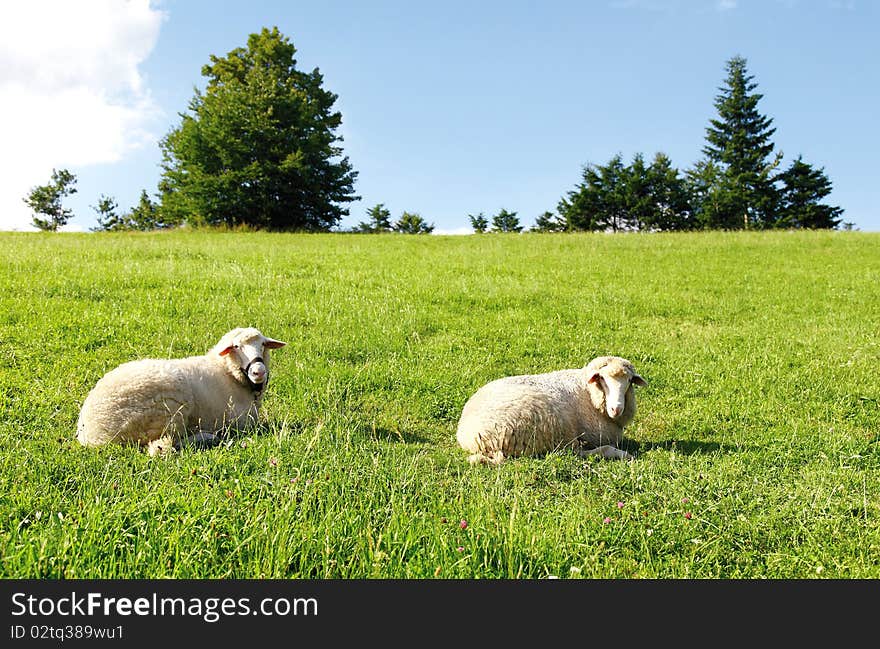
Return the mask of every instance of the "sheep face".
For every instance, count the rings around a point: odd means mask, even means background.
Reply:
[[[617,422],[622,417],[631,418],[635,412],[635,400],[632,385],[647,386],[647,382],[637,373],[631,363],[625,359],[614,357],[602,357],[591,362],[587,367],[587,383],[595,387],[592,391],[595,397],[599,397],[597,407],[603,408],[609,418]],[[594,404],[598,399],[594,398]]]
[[[221,356],[226,358],[228,363],[234,364],[243,374],[255,390],[262,390],[268,380],[269,350],[283,347],[286,343],[263,336],[259,330],[252,328],[240,328],[227,333],[215,347],[216,352]]]

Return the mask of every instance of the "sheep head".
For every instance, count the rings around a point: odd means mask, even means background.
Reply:
[[[237,328],[224,335],[211,352],[225,358],[228,367],[233,374],[240,372],[254,391],[261,391],[268,382],[269,350],[283,347],[286,343],[266,337],[258,330],[254,328]]]
[[[633,386],[647,386],[645,379],[638,374],[630,361],[616,356],[604,356],[593,359],[585,368],[586,378],[591,400],[597,410],[604,411],[610,419],[623,426],[631,420],[635,413],[636,406]]]

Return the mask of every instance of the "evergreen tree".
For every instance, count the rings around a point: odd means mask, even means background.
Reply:
[[[736,56],[726,62],[727,78],[715,100],[718,118],[710,120],[710,125],[706,130],[706,145],[703,150],[708,162],[714,163],[721,172],[717,179],[725,194],[724,211],[703,210],[704,214],[720,220],[711,223],[711,227],[734,228],[758,228],[771,227],[774,223],[778,197],[773,180],[773,171],[781,159],[781,152],[771,157],[774,147],[771,137],[775,131],[771,126],[773,120],[759,113],[757,105],[763,95],[754,91],[758,86],[747,72],[746,59]],[[728,214],[731,209],[735,215]]]
[[[557,206],[557,211],[565,222],[567,230],[580,230],[589,231],[604,230],[606,226],[606,216],[603,211],[601,196],[602,190],[602,181],[595,165],[588,164],[583,167],[582,174],[582,182],[577,185],[575,189],[568,192],[560,201]]]
[[[629,167],[623,168],[620,173],[620,192],[622,196],[621,209],[622,222],[637,230],[641,230],[651,225],[657,220],[655,214],[657,209],[652,192],[651,181],[648,168],[645,164],[643,154],[637,153]]]
[[[516,212],[510,212],[503,208],[492,219],[492,232],[521,232],[523,227],[520,223]]]
[[[97,214],[97,227],[91,229],[94,231],[112,231],[124,229],[124,220],[118,213],[118,204],[114,198],[102,195],[99,200],[97,205],[91,207]]]
[[[430,234],[434,229],[434,225],[427,223],[423,217],[416,213],[411,213],[404,211],[399,219],[393,226],[395,231],[404,234]]]
[[[788,228],[836,228],[841,222],[842,208],[829,206],[820,202],[832,191],[832,186],[823,169],[815,169],[799,156],[788,169],[778,175],[776,179],[783,183],[780,199],[778,226]]]
[[[317,68],[308,73],[297,70],[294,45],[274,27],[249,36],[246,48],[235,48],[224,57],[212,56],[201,72],[208,79],[205,92],[196,91],[179,126],[170,131],[161,142],[163,175],[160,183],[163,211],[169,221],[186,220],[193,224],[245,225],[276,230],[328,230],[349,212],[341,205],[360,198],[352,194],[356,173],[338,145],[343,138],[335,133],[343,121],[340,113],[332,108],[338,96],[322,88],[323,78]]]
[[[642,219],[644,224],[648,229],[665,230],[684,230],[693,228],[692,210],[689,199],[686,181],[672,165],[670,160],[664,153],[657,153],[646,173],[650,203],[650,208]]]
[[[92,230],[115,231],[129,231],[133,230],[148,231],[172,227],[178,223],[169,223],[164,220],[162,206],[151,199],[145,190],[142,189],[138,204],[126,213],[121,214],[117,213],[118,206],[114,198],[102,196],[97,205],[92,207],[98,214],[98,226]]]
[[[532,231],[545,233],[550,232],[562,232],[566,230],[566,224],[564,220],[550,211],[546,211],[537,217]]]
[[[138,203],[125,217],[126,225],[126,229],[145,231],[168,228],[173,225],[164,221],[158,204],[149,198],[146,190],[142,190]]]
[[[382,202],[368,209],[367,213],[369,220],[365,222],[360,222],[354,231],[364,233],[371,233],[392,232],[394,228],[390,220],[391,212],[386,208]]]
[[[59,227],[64,226],[73,215],[72,210],[63,207],[61,202],[64,197],[76,193],[76,176],[65,169],[57,170],[53,169],[50,183],[40,186],[33,187],[23,200],[34,213],[31,224],[43,231],[57,231]],[[43,214],[48,218],[41,218],[36,214]]]
[[[583,169],[582,181],[560,201],[557,210],[566,222],[566,229],[573,230],[602,231],[609,230],[616,231],[626,229],[632,225],[628,204],[632,200],[628,198],[627,183],[630,175],[622,160],[621,154],[617,154],[605,165],[586,164]]]
[[[472,227],[476,233],[485,233],[488,227],[488,220],[481,211],[479,214],[475,216],[469,214],[468,217],[470,221]]]
[[[630,212],[627,195],[627,184],[630,179],[630,174],[622,161],[622,157],[618,153],[606,165],[598,167],[600,178],[600,208],[605,215],[605,221],[613,232],[629,229],[638,225]]]
[[[691,228],[693,220],[686,181],[672,165],[670,159],[662,153],[657,153],[650,164],[646,164],[643,154],[635,154],[629,166],[625,166],[619,153],[604,165],[589,164],[584,167],[582,182],[559,203],[558,210],[568,229],[577,230],[678,230]]]
[[[692,227],[703,229],[736,229],[742,227],[742,217],[738,204],[734,199],[734,190],[729,186],[728,178],[717,164],[708,160],[701,160],[686,172],[686,184],[690,204],[693,209]]]

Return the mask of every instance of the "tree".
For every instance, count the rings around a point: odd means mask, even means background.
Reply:
[[[521,232],[523,227],[520,223],[516,212],[510,212],[503,208],[492,219],[492,232]]]
[[[121,215],[117,214],[118,205],[114,199],[102,195],[97,206],[92,207],[98,214],[98,227],[92,230],[117,231],[125,231],[136,230],[145,231],[168,228],[178,224],[167,222],[163,217],[163,211],[160,205],[153,201],[148,195],[146,190],[142,190],[138,204],[127,212]]]
[[[566,228],[566,224],[564,220],[550,211],[546,211],[538,216],[532,231],[537,232],[563,232]]]
[[[166,228],[172,226],[163,220],[159,206],[153,201],[149,197],[146,190],[142,190],[138,204],[126,215],[129,229],[145,231]]]
[[[700,160],[686,173],[686,186],[693,212],[692,224],[696,229],[736,229],[742,227],[741,212],[727,177],[719,166],[710,160]]]
[[[644,225],[649,229],[664,230],[686,230],[694,227],[692,210],[686,181],[672,165],[667,155],[658,152],[646,172],[650,203],[649,208],[643,218]]]
[[[606,217],[602,211],[600,195],[602,187],[602,182],[596,166],[592,164],[586,164],[582,170],[582,182],[577,185],[575,189],[568,192],[566,196],[561,199],[557,207],[557,211],[566,223],[566,229],[592,231],[604,229]]]
[[[616,177],[619,183],[619,223],[630,225],[633,229],[640,230],[652,224],[656,219],[656,206],[652,192],[651,181],[648,168],[644,161],[644,156],[639,152],[634,157],[630,166],[623,168]]]
[[[583,181],[559,202],[558,211],[568,230],[610,230],[615,232],[629,230],[679,230],[694,227],[687,183],[665,154],[657,153],[651,163],[646,164],[643,154],[637,153],[629,166],[624,165],[620,154],[615,155],[606,165],[587,164],[583,169]]]
[[[73,215],[72,210],[63,207],[61,202],[64,197],[76,193],[76,176],[65,169],[57,170],[53,169],[50,183],[40,186],[34,186],[23,200],[34,213],[31,224],[43,231],[57,231],[59,227],[64,226]],[[47,218],[41,218],[36,214],[44,214]]]
[[[831,192],[832,186],[823,169],[815,169],[803,161],[799,155],[787,169],[776,177],[783,185],[780,195],[779,217],[777,221],[778,227],[795,228],[834,228],[840,225],[843,208],[833,207],[819,202]]]
[[[393,231],[393,226],[390,220],[391,212],[385,208],[382,202],[367,210],[368,221],[359,223],[354,230],[363,233],[370,233],[389,232]]]
[[[485,233],[487,229],[488,225],[488,220],[481,211],[479,214],[475,216],[469,214],[468,217],[473,228],[476,233]]]
[[[235,48],[224,57],[210,56],[210,64],[204,65],[200,73],[208,80],[204,93],[197,89],[180,124],[161,140],[163,174],[160,183],[163,211],[169,220],[186,220],[193,224],[245,225],[274,230],[329,230],[349,211],[342,205],[361,198],[353,194],[353,185],[357,175],[338,143],[343,139],[335,132],[343,121],[340,113],[332,108],[338,96],[322,88],[323,77],[316,67],[310,74],[296,69],[296,47],[274,27],[249,36],[246,48]]]
[[[566,221],[567,229],[573,230],[602,231],[609,229],[616,232],[631,227],[626,185],[630,177],[619,153],[605,165],[588,164],[583,167],[582,181],[560,201],[557,210]]]
[[[407,234],[430,234],[434,229],[434,224],[428,224],[418,213],[411,213],[404,211],[399,219],[394,225],[394,230],[400,233]]]
[[[736,223],[731,222],[730,214],[708,211],[708,215],[720,217],[720,221],[712,223],[713,227],[735,228],[765,228],[774,225],[776,205],[778,198],[772,173],[781,160],[781,152],[770,158],[774,148],[771,138],[776,129],[771,127],[772,120],[758,112],[757,105],[763,95],[752,91],[758,88],[753,76],[747,73],[747,60],[737,55],[726,62],[727,78],[715,100],[718,118],[710,120],[710,125],[706,130],[706,145],[702,150],[708,161],[716,164],[721,174],[718,180],[726,192],[725,209],[732,209],[736,216]]]
[[[118,208],[118,204],[114,198],[102,195],[99,200],[97,205],[91,207],[97,214],[97,219],[98,226],[91,229],[94,231],[112,231],[124,229],[125,220],[117,213]]]

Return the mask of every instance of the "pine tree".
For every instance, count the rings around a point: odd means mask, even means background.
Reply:
[[[164,221],[162,206],[151,199],[145,190],[142,189],[138,204],[123,214],[117,214],[118,205],[114,198],[102,196],[97,205],[92,207],[98,214],[98,226],[92,230],[115,231],[130,231],[135,230],[146,231],[169,228],[178,224]]]
[[[404,234],[430,234],[434,229],[434,225],[427,223],[423,217],[416,213],[411,213],[404,211],[399,219],[393,226],[395,231]]]
[[[23,201],[33,210],[32,225],[44,231],[57,231],[59,227],[64,226],[73,215],[72,210],[63,207],[61,202],[64,197],[76,193],[76,176],[65,169],[57,170],[53,169],[50,183],[32,188]],[[36,214],[43,214],[48,218],[41,218]]]
[[[364,233],[373,233],[392,232],[394,228],[390,220],[391,213],[382,202],[368,209],[367,213],[369,220],[365,222],[360,222],[356,227],[354,231]]]
[[[99,200],[97,205],[91,207],[97,214],[97,227],[91,229],[94,231],[114,231],[124,229],[124,220],[118,213],[118,204],[114,198],[102,195]]]
[[[630,225],[637,230],[642,230],[656,222],[655,214],[656,208],[651,185],[648,168],[645,164],[643,154],[637,153],[629,167],[623,168],[620,174],[622,201],[622,222]]]
[[[700,229],[735,229],[742,227],[742,221],[738,206],[732,201],[732,192],[727,183],[727,178],[717,164],[709,160],[701,160],[685,173],[686,183],[690,204],[693,210],[693,227]]]
[[[843,208],[830,206],[820,202],[832,191],[832,186],[823,169],[815,169],[799,156],[788,169],[778,175],[776,179],[783,184],[780,199],[778,226],[788,228],[836,228],[842,221]]]
[[[707,143],[703,150],[708,162],[714,163],[720,171],[719,182],[725,194],[724,212],[702,209],[704,216],[711,217],[711,227],[734,228],[764,228],[773,226],[778,197],[773,181],[773,171],[781,159],[781,152],[771,157],[774,147],[771,138],[776,129],[771,127],[773,121],[759,112],[757,106],[763,95],[754,91],[757,87],[753,76],[748,74],[746,59],[736,56],[726,62],[727,78],[715,100],[718,118],[710,120],[710,125],[706,130]]]
[[[488,220],[481,211],[478,215],[468,215],[471,225],[475,233],[485,233],[488,227]]]
[[[557,210],[566,223],[566,229],[572,230],[603,231],[608,230],[617,231],[627,229],[636,225],[632,220],[629,211],[627,185],[629,174],[620,154],[616,154],[606,165],[586,164],[582,173],[582,181],[560,201]]]
[[[564,220],[550,211],[546,211],[537,217],[532,231],[545,233],[554,232],[562,232],[566,230],[566,224]]]
[[[574,230],[593,231],[605,229],[607,216],[604,214],[601,197],[602,189],[602,181],[595,165],[587,163],[582,170],[582,182],[577,185],[575,189],[568,192],[560,201],[557,206],[557,211],[565,222],[567,230]]]
[[[650,229],[665,230],[685,230],[694,228],[691,207],[688,194],[686,181],[672,165],[670,159],[664,153],[657,153],[646,173],[649,190],[650,202],[650,208],[644,220],[644,225]]]
[[[600,205],[605,215],[607,226],[614,232],[629,229],[638,225],[630,213],[627,198],[627,184],[629,175],[620,154],[613,157],[606,165],[598,167],[601,182]]]
[[[163,220],[161,211],[158,204],[149,197],[146,190],[142,190],[138,203],[125,217],[127,229],[146,231],[159,229],[163,229],[173,226]]]
[[[510,212],[503,208],[492,219],[492,232],[521,232],[523,227],[520,223],[516,212]]]

